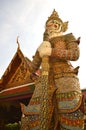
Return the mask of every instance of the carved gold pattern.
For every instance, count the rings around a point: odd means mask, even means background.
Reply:
[[[11,85],[15,83],[21,83],[25,81],[28,71],[27,68],[26,68],[24,63],[21,63],[21,64],[14,74],[10,81],[9,80],[9,84],[11,84]]]

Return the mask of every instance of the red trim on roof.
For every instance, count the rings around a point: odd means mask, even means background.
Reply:
[[[30,92],[31,88],[29,86],[25,86],[21,88],[18,88],[14,89],[16,88],[5,91],[3,91],[0,95],[1,96],[8,94],[16,93],[17,91],[17,93],[20,92],[29,90]]]
[[[21,98],[30,97],[32,94],[34,90],[34,86],[35,88],[34,83],[30,83],[30,84],[23,85],[16,87],[3,90],[0,92],[0,101],[5,100],[9,100],[10,97],[10,100],[21,99]]]

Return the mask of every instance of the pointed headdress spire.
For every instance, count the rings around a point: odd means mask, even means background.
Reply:
[[[48,21],[52,20],[56,20],[60,23],[63,23],[61,19],[60,20],[58,13],[54,10],[56,9],[54,9],[51,15],[50,14],[50,18],[49,16],[47,22],[46,20],[46,25]]]

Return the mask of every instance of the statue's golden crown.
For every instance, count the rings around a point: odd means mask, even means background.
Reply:
[[[58,13],[54,10],[56,9],[54,9],[50,17],[48,17],[48,21],[47,19],[46,24],[51,20],[56,20],[60,23],[63,23],[61,19],[60,20]]]
[[[60,19],[58,13],[54,10],[56,9],[54,9],[51,15],[50,14],[50,18],[49,16],[47,21],[46,22],[46,26],[47,24],[50,20],[57,20],[60,25],[61,23],[62,27],[62,31],[65,32],[67,30],[68,26],[68,21],[66,22],[64,22]]]

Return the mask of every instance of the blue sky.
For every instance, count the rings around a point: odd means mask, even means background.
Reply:
[[[85,67],[86,67],[85,57],[86,53],[86,18],[85,14],[86,10],[85,4],[85,0],[51,0],[53,1],[47,0],[0,0],[0,78],[4,73],[4,72],[11,61],[13,57],[17,50],[17,46],[16,39],[18,35],[19,37],[20,47],[24,55],[31,59],[35,52],[37,48],[40,44],[42,42],[44,29],[45,23],[47,19],[51,14],[54,8],[57,11],[60,17],[63,21],[69,21],[69,28],[67,32],[65,33],[69,33],[72,32],[75,36],[76,38],[81,37],[80,50],[80,57],[78,61],[74,63],[72,63],[75,67],[79,65],[80,66],[79,75],[79,76],[81,87],[82,88],[86,87],[86,81],[85,83],[86,78],[85,77],[86,71]]]

